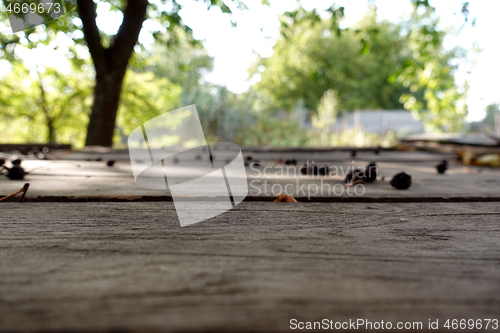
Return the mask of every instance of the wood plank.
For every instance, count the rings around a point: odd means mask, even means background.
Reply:
[[[234,209],[208,221],[184,228],[178,227],[173,203],[7,203],[0,206],[0,331],[89,331],[102,332],[112,330],[166,332],[290,332],[290,320],[317,321],[325,318],[340,322],[361,319],[381,322],[417,321],[427,325],[428,320],[465,319],[500,318],[500,250],[499,205],[495,203],[411,203],[407,204],[243,203]]]

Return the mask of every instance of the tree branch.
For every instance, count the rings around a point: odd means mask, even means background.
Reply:
[[[146,16],[146,12],[148,4],[148,0],[129,0],[127,5],[123,13],[124,16],[123,21],[118,31],[110,48],[112,62],[111,66],[121,70],[125,70],[136,45],[141,28]]]
[[[100,36],[98,28],[96,24],[96,18],[95,3],[91,0],[78,0],[78,8],[81,19],[83,23],[83,30],[86,41],[95,66],[96,72],[97,73],[103,72],[107,70],[107,67],[104,47],[102,45]]]

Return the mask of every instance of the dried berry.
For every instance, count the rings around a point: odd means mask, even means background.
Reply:
[[[406,172],[403,172],[396,174],[391,180],[390,184],[397,189],[408,189],[411,185],[411,176],[405,173]]]
[[[0,167],[4,165],[5,163],[5,159],[1,158],[0,159]]]
[[[354,185],[360,183],[370,183],[375,181],[378,175],[377,172],[377,167],[375,162],[370,162],[364,170],[359,169],[355,169],[346,175],[345,182],[347,184]]]
[[[21,164],[22,160],[18,158],[19,159],[16,159],[11,162],[13,164],[11,165],[18,166]]]
[[[318,175],[320,175],[324,176],[329,175],[329,167],[325,165],[326,166],[319,166],[318,169]]]
[[[24,179],[26,173],[25,172],[23,168],[19,165],[13,165],[15,166],[9,169],[8,170],[7,175],[6,175],[9,179],[14,180],[20,180]],[[14,163],[14,162],[15,161],[11,162]]]
[[[370,183],[376,180],[377,176],[378,176],[377,171],[377,167],[375,162],[370,162],[366,168],[366,169],[363,176],[365,182]]]
[[[255,162],[251,163],[252,166],[259,167],[261,165],[260,161],[253,161]]]
[[[285,159],[285,164],[288,165],[295,165],[297,164],[297,160],[295,159],[287,159],[286,161]]]
[[[448,168],[447,161],[448,160],[443,160],[442,162],[437,165],[436,166],[437,172],[440,174],[444,174]]]
[[[115,163],[115,160],[108,160],[106,163],[107,166],[109,167],[113,167]]]
[[[246,161],[252,161],[253,160],[252,156],[247,156],[246,159]]]
[[[352,172],[347,173],[345,178],[345,182],[346,184],[350,184],[364,179],[362,170],[358,169],[354,169],[350,171]]]

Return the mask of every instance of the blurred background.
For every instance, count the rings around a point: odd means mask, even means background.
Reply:
[[[146,3],[146,20],[135,31],[132,23],[135,14],[140,18],[140,0],[126,2],[118,0],[100,1],[82,0],[57,19],[18,33],[8,33],[7,1],[1,7],[0,40],[0,144],[45,143],[70,144],[76,150],[90,144],[125,148],[128,134],[142,123],[160,114],[191,104],[196,104],[208,141],[230,141],[243,146],[347,146],[351,147],[394,146],[400,138],[416,134],[437,135],[452,132],[455,138],[487,134],[494,137],[500,133],[499,59],[500,49],[497,39],[500,21],[493,16],[500,11],[500,2],[471,1],[381,0],[326,1],[322,0],[224,0],[152,0]],[[135,13],[127,12],[131,6],[139,6]]]

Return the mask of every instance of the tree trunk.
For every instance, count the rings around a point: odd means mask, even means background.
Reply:
[[[90,120],[88,126],[86,142],[86,146],[96,145],[107,146],[111,146],[113,137],[121,90],[124,77],[124,73],[119,72],[96,75],[96,82],[94,90],[94,98]]]
[[[56,143],[56,133],[54,123],[52,118],[47,117],[48,138],[49,143]]]
[[[78,0],[78,9],[83,25],[84,34],[96,71],[96,83],[94,89],[94,99],[87,133],[86,146],[92,145],[111,146],[112,142],[122,86],[128,63],[133,53],[145,17],[148,4],[148,0],[128,0],[123,13],[123,21],[117,33],[112,39],[109,48],[104,48],[101,41],[100,33],[96,24],[96,6],[93,0]]]
[[[38,81],[40,90],[41,104],[40,102],[41,108],[45,116],[47,128],[47,139],[49,143],[56,143],[56,133],[54,124],[54,120],[50,113],[46,98],[45,91],[42,79],[37,64],[36,68],[38,77]]]

